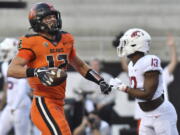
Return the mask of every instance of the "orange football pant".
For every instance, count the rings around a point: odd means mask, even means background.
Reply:
[[[33,99],[31,110],[31,118],[36,127],[41,131],[42,135],[71,135],[71,132],[67,121],[65,117],[63,106],[64,104],[63,100],[57,99],[52,99],[43,97],[35,96]]]

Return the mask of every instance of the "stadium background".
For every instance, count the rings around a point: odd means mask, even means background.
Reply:
[[[121,31],[124,31],[128,29],[133,27],[137,27],[142,28],[148,31],[152,37],[151,53],[158,55],[162,60],[162,66],[166,65],[169,59],[168,55],[168,50],[165,42],[167,37],[168,33],[172,33],[175,37],[177,46],[178,60],[180,56],[180,49],[179,45],[180,41],[179,34],[180,36],[180,29],[179,25],[180,19],[179,15],[180,13],[180,0],[43,0],[43,2],[49,2],[55,5],[55,7],[61,11],[63,23],[63,29],[73,34],[76,40],[75,44],[77,51],[81,58],[87,61],[94,56],[100,59],[104,62],[104,71],[110,72],[113,76],[117,76],[121,71],[118,57],[117,57],[115,48],[112,45],[112,41],[117,34]],[[38,0],[0,0],[0,41],[6,37],[18,37],[28,32],[29,25],[28,18],[28,12],[33,3],[42,2]],[[178,82],[180,82],[180,64],[178,64],[175,73],[175,81],[169,86],[170,99],[176,107],[178,115],[180,116],[180,99],[179,97],[180,93],[179,86]],[[2,2],[14,2],[14,5],[11,3],[6,4]],[[180,123],[178,120],[178,127],[180,132]],[[17,7],[19,2],[21,7]]]

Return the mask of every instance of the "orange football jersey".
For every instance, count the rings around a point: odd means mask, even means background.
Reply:
[[[39,35],[28,36],[22,37],[20,39],[18,56],[25,59],[29,61],[28,65],[27,63],[28,68],[33,68],[46,67],[44,66],[51,67],[57,67],[66,68],[69,61],[71,59],[76,55],[76,52],[74,46],[73,47],[74,41],[73,37],[70,33],[61,32],[59,35],[60,41],[54,45],[52,41],[51,41]],[[57,86],[50,87],[48,86],[44,86],[37,77],[29,77],[28,80],[30,85],[33,89],[34,91],[34,95],[43,96],[45,97],[56,98],[64,99],[65,95],[65,93],[66,81],[65,81],[61,84]]]

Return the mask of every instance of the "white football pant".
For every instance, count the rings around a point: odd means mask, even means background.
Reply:
[[[168,104],[168,108],[164,109],[164,111],[162,108],[163,113],[158,115],[159,114],[151,116],[146,116],[142,118],[140,126],[139,135],[180,135],[178,134],[177,125],[177,115],[175,109],[171,103],[167,102],[162,104]],[[168,112],[167,110],[168,109]]]
[[[29,115],[30,117],[29,112],[30,106],[25,106],[18,109],[13,113],[9,112],[11,111],[9,106],[7,105],[2,112],[0,119],[0,135],[7,135],[10,130],[14,127],[15,135],[28,135],[30,131],[29,126],[30,128],[30,120]]]

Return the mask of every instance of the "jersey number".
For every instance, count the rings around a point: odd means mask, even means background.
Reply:
[[[152,58],[151,62],[151,66],[154,67],[158,67],[158,59],[154,58]]]
[[[50,67],[54,67],[56,65],[54,64],[55,62],[54,63],[55,60],[55,59],[60,62],[60,65],[57,67],[61,68],[65,68],[66,67],[68,62],[67,61],[67,55],[64,55],[60,54],[56,56],[58,57],[55,58],[51,55],[47,56],[46,58],[48,62],[48,66]]]
[[[135,88],[136,90],[137,86],[137,81],[135,76],[132,76],[131,78],[130,76],[131,88]]]

